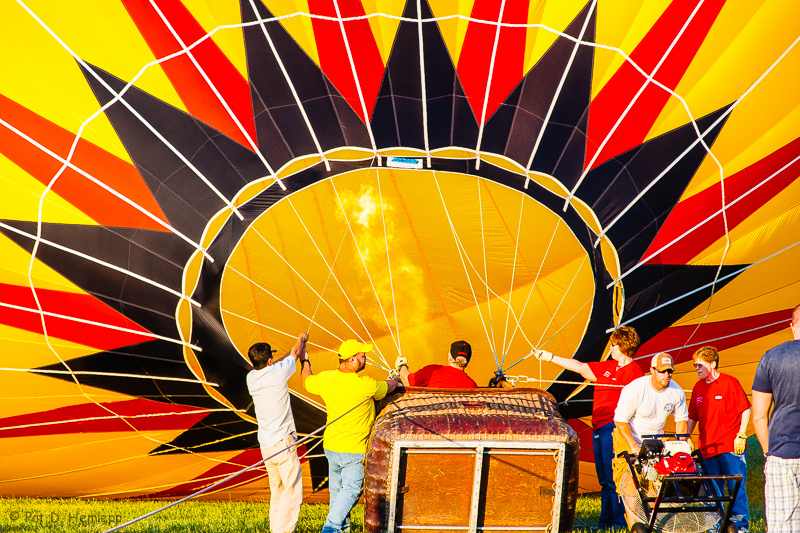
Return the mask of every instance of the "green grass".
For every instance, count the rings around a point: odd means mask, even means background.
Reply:
[[[120,501],[64,499],[0,498],[0,532],[45,532],[49,533],[100,532],[159,508],[167,503],[162,501]],[[268,533],[268,504],[255,502],[215,502],[194,501],[184,503],[123,529],[124,533]],[[764,518],[764,496],[763,455],[755,436],[749,440],[747,489],[750,507],[752,533],[767,533]],[[578,497],[575,532],[587,532],[597,525],[600,511],[600,500],[598,495],[582,495]],[[296,533],[316,533],[321,530],[328,509],[327,505],[303,505]],[[363,533],[363,506],[358,506],[353,514],[352,533]]]

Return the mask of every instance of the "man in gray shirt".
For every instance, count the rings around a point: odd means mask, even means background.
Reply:
[[[752,389],[753,399],[752,403],[753,421],[757,437],[767,458],[765,466],[765,514],[769,533],[800,533],[800,443],[800,356],[800,306],[796,306],[792,312],[791,328],[793,339],[767,351],[761,359],[757,368]],[[771,418],[769,410],[774,403]]]

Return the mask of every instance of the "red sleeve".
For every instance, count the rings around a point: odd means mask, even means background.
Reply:
[[[692,390],[691,398],[689,402],[688,409],[688,415],[691,420],[699,421],[696,410],[696,405],[697,389],[700,382],[698,381],[695,385]]]
[[[408,379],[410,386],[425,387],[427,386],[430,380],[432,374],[435,369],[436,365],[429,365],[416,372],[409,374]]]
[[[734,399],[737,410],[737,412],[741,413],[750,408],[751,405],[744,390],[739,381],[735,378],[731,377],[731,383],[732,395]]]

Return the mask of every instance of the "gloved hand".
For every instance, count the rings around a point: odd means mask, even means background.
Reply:
[[[734,454],[740,455],[745,452],[746,446],[746,434],[740,431],[736,436],[734,442]]]
[[[553,354],[547,351],[541,350],[534,350],[533,355],[539,360],[547,361],[549,362],[553,360]]]
[[[395,364],[395,369],[399,372],[401,366],[408,366],[408,362],[406,357],[405,357],[401,355],[397,357]]]
[[[686,441],[689,445],[691,453],[692,451],[693,453],[696,449],[695,445],[692,439],[693,438],[687,438]]]

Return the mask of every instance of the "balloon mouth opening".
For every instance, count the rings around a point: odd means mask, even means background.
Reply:
[[[310,333],[309,351],[318,362],[314,371],[337,367],[336,347],[345,339],[354,338],[376,344],[366,372],[382,379],[397,356],[414,354],[416,367],[438,362],[453,339],[468,338],[476,354],[469,368],[481,382],[516,362],[535,346],[572,355],[581,343],[593,310],[598,283],[589,247],[580,241],[573,223],[565,221],[550,190],[542,186],[524,189],[522,176],[514,187],[484,177],[460,172],[379,167],[373,166],[338,173],[281,196],[249,222],[225,260],[218,264],[218,291],[215,301],[220,323],[242,364],[248,365],[247,350],[254,342],[269,342],[284,354],[302,331]],[[185,303],[178,312],[183,338],[197,338],[197,310]],[[185,349],[187,363],[198,378],[208,375],[203,359],[211,354]],[[231,212],[209,223],[204,242],[213,243],[233,216]],[[209,263],[201,257],[187,268],[187,281]],[[206,387],[218,400],[230,405],[223,392]],[[533,371],[530,360],[514,368],[521,373]],[[616,253],[606,239],[602,245],[611,250],[612,264]],[[605,249],[603,270],[609,270]]]

